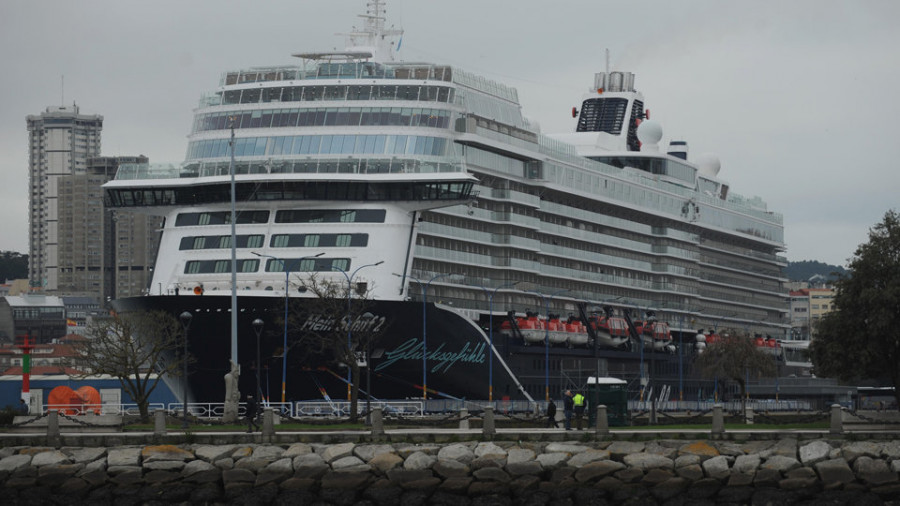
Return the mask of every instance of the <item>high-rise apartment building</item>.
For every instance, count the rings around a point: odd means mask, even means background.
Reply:
[[[142,156],[88,157],[85,173],[61,177],[59,181],[58,209],[59,237],[58,292],[67,295],[89,297],[100,302],[116,298],[143,294],[148,285],[158,242],[160,218],[118,211],[106,211],[103,205],[102,185],[114,178],[121,164],[148,164],[148,157]]]
[[[51,106],[38,116],[30,115],[26,118],[29,135],[29,224],[30,228],[29,249],[29,278],[31,287],[54,293],[59,290],[60,241],[65,242],[70,235],[88,233],[84,230],[61,229],[59,221],[59,184],[62,177],[87,174],[87,159],[100,154],[103,117],[98,115],[81,115],[77,106]]]

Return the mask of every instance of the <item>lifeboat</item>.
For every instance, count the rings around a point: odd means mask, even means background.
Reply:
[[[659,351],[666,350],[669,346],[673,346],[671,334],[669,327],[667,323],[649,320],[644,322],[636,321],[635,326],[640,336],[644,347]]]

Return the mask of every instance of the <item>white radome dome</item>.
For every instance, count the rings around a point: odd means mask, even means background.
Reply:
[[[642,144],[653,145],[657,144],[662,139],[663,131],[662,126],[657,122],[650,120],[646,120],[641,122],[637,129],[637,135],[639,140]]]
[[[712,153],[703,153],[695,160],[701,174],[710,177],[716,177],[721,169],[721,163],[718,157]]]

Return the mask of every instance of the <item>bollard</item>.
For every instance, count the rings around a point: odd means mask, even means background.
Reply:
[[[608,422],[607,415],[607,405],[598,405],[596,409],[596,435],[605,435],[609,434]]]
[[[713,413],[711,433],[715,435],[724,433],[723,404],[715,404],[713,407]]]
[[[274,426],[274,418],[273,409],[270,407],[265,407],[263,413],[262,435],[265,437],[272,437],[275,435]]]
[[[459,430],[467,430],[470,428],[468,408],[461,408],[459,417],[460,415]]]
[[[754,411],[752,407],[748,405],[745,410],[745,423],[749,425],[753,425],[754,423],[754,415],[755,415]]]
[[[59,415],[57,410],[48,410],[47,435],[48,438],[57,438],[60,436],[59,421]]]
[[[492,436],[496,433],[494,419],[494,411],[492,405],[485,408],[483,420],[483,435],[488,436]]]
[[[154,411],[154,436],[165,436],[167,432],[166,421],[166,412],[162,409],[158,409]]]
[[[843,417],[841,405],[836,404],[831,405],[831,413],[830,428],[829,432],[832,434],[839,434],[843,433],[842,419]]]
[[[382,408],[378,407],[373,408],[370,414],[371,430],[371,435],[374,437],[384,435],[384,430],[382,412]]]
[[[649,424],[652,425],[656,425],[657,423],[657,415],[656,400],[654,399],[652,400],[651,401],[651,406]]]

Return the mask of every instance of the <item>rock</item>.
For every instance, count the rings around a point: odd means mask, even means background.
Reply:
[[[508,451],[507,456],[507,465],[513,464],[522,463],[534,460],[536,455],[534,451],[530,449],[517,448],[513,448]]]
[[[259,487],[268,483],[278,483],[291,476],[293,472],[292,462],[292,458],[281,458],[262,469],[257,472],[256,480],[254,486]]]
[[[509,483],[511,479],[510,475],[503,470],[498,468],[487,467],[489,468],[478,469],[472,473],[477,480],[484,481],[495,481],[505,483]]]
[[[607,447],[607,450],[613,459],[621,461],[626,456],[643,452],[644,448],[644,443],[625,441],[615,441]]]
[[[456,477],[465,477],[469,475],[471,469],[465,464],[456,460],[447,460],[439,458],[437,462],[430,468],[441,477],[446,479]]]
[[[438,459],[445,460],[454,460],[466,464],[470,463],[471,461],[475,459],[475,455],[473,451],[469,446],[462,444],[452,444],[439,450],[437,455]]]
[[[246,469],[234,469],[230,470],[222,471],[222,479],[225,485],[232,483],[254,483],[256,480],[256,475],[252,472]]]
[[[62,452],[57,450],[52,451],[42,452],[33,456],[31,460],[31,466],[36,467],[40,467],[50,465],[58,465],[70,462],[70,457]]]
[[[610,460],[610,453],[605,450],[600,450],[590,449],[590,450],[576,454],[569,459],[567,463],[570,467],[580,468],[589,463],[601,460]]]
[[[846,443],[841,448],[843,458],[852,465],[856,459],[861,456],[865,456],[871,458],[879,458],[881,453],[881,448],[876,443],[865,441],[858,442]]]
[[[230,455],[231,459],[237,460],[251,456],[253,452],[253,448],[250,446],[243,446],[239,447],[235,447],[232,451]]]
[[[883,457],[890,461],[895,461],[900,459],[900,440],[894,440],[882,444],[882,457]]]
[[[725,480],[731,473],[729,466],[727,457],[721,455],[709,459],[703,462],[701,466],[703,469],[707,477],[719,480]]]
[[[393,453],[394,449],[391,445],[383,444],[374,445],[372,444],[367,444],[365,445],[358,445],[353,450],[353,455],[359,458],[365,462],[368,462],[378,455],[386,453]]]
[[[213,464],[216,468],[223,470],[232,469],[234,468],[234,459],[230,458],[231,457],[227,457],[216,460]]]
[[[810,443],[799,448],[799,452],[800,462],[805,466],[811,466],[828,458],[832,448],[826,441],[818,440]]]
[[[334,461],[340,458],[351,456],[355,445],[354,443],[341,443],[327,446],[321,453],[321,457],[326,463],[330,464]]]
[[[195,457],[193,453],[173,445],[160,445],[156,446],[150,446],[144,447],[141,451],[141,456],[144,463],[158,461],[183,461],[193,460]]]
[[[687,466],[692,465],[700,464],[701,460],[700,455],[688,454],[684,454],[686,455],[681,455],[675,458],[674,463],[676,469]]]
[[[650,491],[653,496],[657,499],[663,501],[671,499],[684,493],[689,488],[690,483],[687,479],[680,477],[672,477],[652,487]]]
[[[708,443],[704,441],[699,441],[683,445],[678,451],[679,455],[694,455],[703,460],[714,457],[719,456],[720,454],[719,450]]]
[[[657,441],[650,441],[645,444],[645,448],[644,452],[647,453],[659,455],[667,458],[674,459],[678,456],[678,452],[677,448],[662,445]]]
[[[507,452],[503,449],[492,442],[482,442],[477,445],[474,451],[475,458],[488,458],[496,460],[505,459],[507,456]]]
[[[615,477],[625,483],[631,483],[640,481],[643,478],[644,474],[642,470],[638,468],[632,467],[627,467],[623,469],[614,473]]]
[[[251,456],[236,460],[234,464],[234,469],[247,469],[254,473],[274,462],[276,459],[272,457],[259,457]]]
[[[179,472],[164,470],[152,470],[143,475],[143,480],[145,483],[152,484],[167,483],[172,482],[181,477]]]
[[[302,455],[313,453],[313,449],[309,444],[303,443],[296,443],[291,445],[280,455],[284,458],[292,458]]]
[[[704,472],[702,468],[699,464],[694,464],[682,467],[676,469],[676,474],[680,477],[682,477],[692,482],[694,482],[704,478]]]
[[[140,462],[141,448],[121,448],[108,450],[107,461],[108,467],[129,466],[139,466]]]
[[[106,455],[106,448],[80,448],[73,451],[72,450],[71,459],[73,463],[88,463],[97,460]]]
[[[727,481],[727,486],[730,487],[748,486],[752,485],[754,479],[754,475],[750,474],[733,472],[729,477]]]
[[[319,454],[311,453],[313,454],[305,454],[295,457],[292,463],[296,478],[311,478],[318,479],[331,469],[325,462]]]
[[[782,477],[781,473],[774,469],[761,468],[758,469],[753,482],[755,487],[777,487]]]
[[[787,457],[795,459],[797,458],[797,452],[798,444],[796,439],[780,439],[769,449],[770,455],[773,455]]]
[[[372,468],[367,464],[357,457],[350,455],[347,456],[343,457],[336,460],[331,463],[331,468],[336,471],[343,470],[350,468],[355,468],[361,466],[365,466],[366,472]],[[360,471],[364,469],[359,469]]]
[[[196,458],[199,458],[211,463],[227,456],[230,456],[234,450],[234,445],[211,445],[198,447],[194,451]]]
[[[609,460],[604,460],[586,464],[576,471],[574,477],[579,482],[589,482],[606,476],[612,474],[625,468],[625,464]]]
[[[624,463],[629,466],[646,471],[646,470],[658,468],[669,469],[674,469],[674,463],[671,459],[658,455],[643,453],[636,453],[638,454],[626,455],[623,459]]]
[[[565,465],[569,457],[568,453],[557,452],[555,453],[543,453],[536,456],[536,461],[541,464],[542,468],[551,470]]]
[[[281,458],[284,453],[284,449],[279,446],[271,445],[263,445],[254,447],[251,457],[257,459],[266,459],[272,462]]]
[[[372,468],[383,474],[403,464],[403,459],[399,456],[393,453],[384,453],[374,456],[368,463]]]
[[[411,470],[401,468],[397,468],[387,472],[387,478],[393,483],[399,485],[408,482],[421,480],[433,477],[432,471],[427,469]]]
[[[799,461],[792,457],[788,457],[777,455],[772,455],[766,459],[764,463],[759,467],[762,469],[771,469],[779,472],[783,474],[790,470],[800,466]]]
[[[358,491],[363,489],[372,479],[371,473],[366,472],[352,473],[350,472],[344,473],[331,472],[324,475],[321,479],[321,489],[340,489],[352,491]]]
[[[199,472],[212,471],[218,473],[218,469],[210,463],[203,460],[195,460],[185,464],[181,472],[182,477],[189,477]]]
[[[38,478],[37,483],[42,486],[54,487],[60,485],[67,480],[83,469],[84,464],[61,464],[57,465],[47,465],[40,468],[38,472]]]
[[[470,477],[452,477],[444,480],[444,481],[439,487],[439,489],[453,494],[463,494],[467,492],[469,487],[474,480]]]
[[[423,452],[415,452],[404,460],[403,467],[410,470],[430,469],[438,459],[435,456],[429,455]]]
[[[511,464],[507,463],[506,470],[510,475],[515,476],[534,475],[538,475],[542,473],[543,469],[540,463],[534,460],[530,461],[524,462],[519,462]]]
[[[741,455],[736,458],[732,466],[733,472],[738,473],[747,474],[752,477],[756,472],[761,462],[761,460],[758,454],[753,454],[749,455]]]
[[[581,445],[564,443],[549,443],[544,449],[544,454],[551,453],[559,453],[576,454],[590,449],[589,447]]]
[[[181,461],[156,461],[154,462],[144,462],[142,467],[146,470],[176,471],[180,471],[186,466],[185,462]]]
[[[898,474],[890,469],[885,461],[878,459],[874,459],[868,456],[859,456],[853,463],[853,470],[855,471],[857,478],[871,485],[882,485],[898,481]]]

